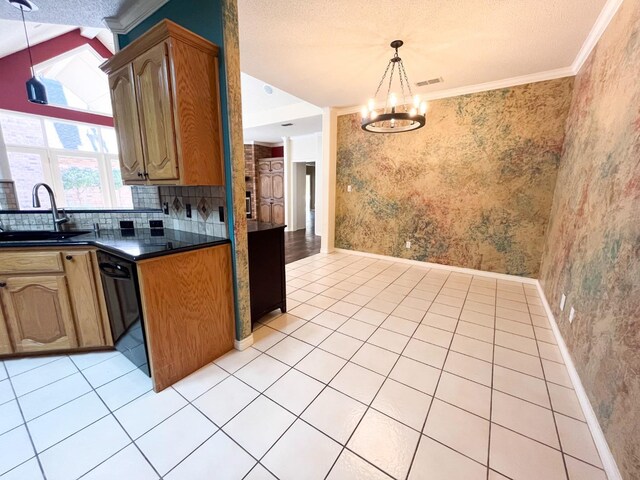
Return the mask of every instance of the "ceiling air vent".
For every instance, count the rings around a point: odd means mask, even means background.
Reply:
[[[435,78],[419,82],[416,83],[416,85],[420,87],[435,84],[440,83],[444,81],[442,77],[439,77]]]
[[[283,127],[286,127],[291,126],[294,124],[292,123],[285,123],[280,125]]]

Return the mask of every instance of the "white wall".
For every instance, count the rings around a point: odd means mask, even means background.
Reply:
[[[289,205],[284,209],[290,212],[287,222],[288,230],[297,230],[305,228],[306,221],[305,217],[306,163],[315,162],[316,170],[315,201],[316,215],[316,235],[320,235],[320,210],[322,203],[321,165],[322,161],[322,134],[318,132],[313,134],[295,137],[290,137],[285,140],[285,162],[289,161],[289,169],[291,173],[289,202],[285,196],[285,202]]]

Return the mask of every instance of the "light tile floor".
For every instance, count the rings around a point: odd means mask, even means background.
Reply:
[[[242,352],[233,351],[159,394],[152,393],[150,381],[117,352],[7,360],[0,365],[0,476],[1,480],[132,479],[350,479],[470,480],[537,479],[602,480],[606,477],[536,290],[533,285],[342,254],[317,255],[287,265],[289,313],[266,316],[254,331],[255,345]]]

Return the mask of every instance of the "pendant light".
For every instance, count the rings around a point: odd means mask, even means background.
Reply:
[[[361,126],[363,130],[373,133],[398,133],[416,130],[423,127],[426,122],[427,103],[412,95],[411,88],[402,60],[397,51],[403,44],[403,40],[394,40],[390,45],[395,51],[394,56],[390,59],[378,86],[373,98],[369,100],[368,105],[362,108],[362,117]],[[376,97],[385,81],[389,70],[388,89],[382,112],[376,110]],[[392,91],[392,84],[396,69],[400,90],[400,98]],[[405,94],[405,85],[408,90]]]
[[[27,48],[29,55],[31,72],[32,76],[26,83],[27,95],[30,102],[44,105],[48,104],[46,89],[44,84],[36,78],[34,69],[33,62],[24,15],[25,11],[30,12],[38,10],[38,7],[29,0],[9,0],[10,4],[21,11],[22,20],[27,44]]]

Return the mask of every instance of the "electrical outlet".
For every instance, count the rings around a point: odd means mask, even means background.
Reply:
[[[411,247],[411,243],[410,241],[406,241],[406,245],[405,243],[406,249],[410,249]]]
[[[571,306],[569,318],[569,322],[572,323],[575,317],[575,313],[576,313],[574,308],[572,307]]]
[[[353,186],[349,185],[347,187],[347,192],[351,192],[352,191],[352,187]]]
[[[566,299],[566,295],[563,293],[561,297],[560,304],[560,310],[563,311],[565,306]]]

